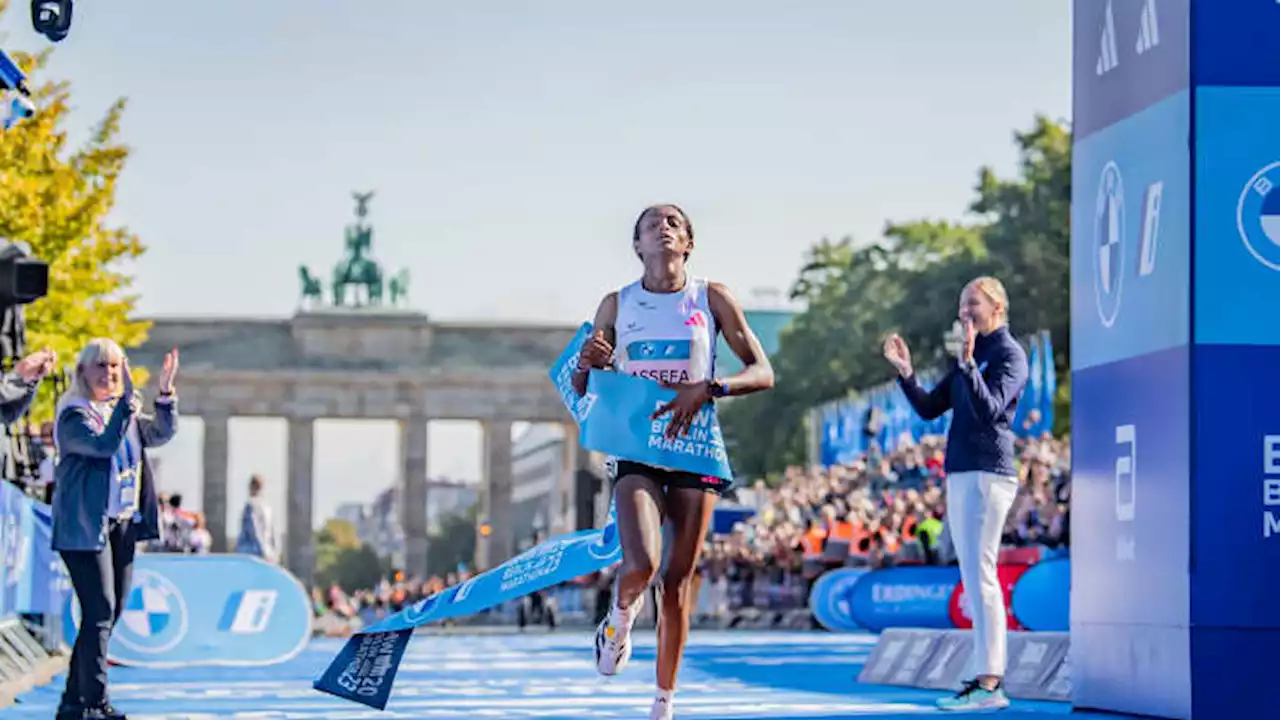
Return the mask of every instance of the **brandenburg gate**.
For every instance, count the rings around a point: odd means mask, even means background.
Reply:
[[[287,421],[288,471],[284,563],[302,581],[309,584],[314,574],[313,521],[314,423],[319,419],[395,419],[400,427],[400,522],[405,538],[405,574],[424,574],[427,563],[427,425],[430,420],[478,420],[483,426],[484,510],[493,531],[479,553],[482,562],[495,564],[511,554],[512,423],[521,421],[566,424],[564,470],[552,498],[550,516],[558,521],[552,531],[576,530],[575,479],[581,456],[576,445],[576,429],[546,373],[573,335],[574,327],[503,324],[455,324],[434,322],[421,313],[381,304],[381,271],[368,256],[372,231],[361,223],[347,230],[347,258],[335,268],[332,306],[299,311],[285,319],[156,319],[146,343],[130,351],[131,363],[157,368],[164,352],[177,346],[182,356],[181,413],[203,420],[203,511],[217,551],[227,551],[227,485],[248,480],[228,477],[228,420],[234,416],[282,417]],[[322,298],[318,281],[302,268],[304,301]],[[404,297],[408,277],[403,271],[392,283],[393,301]],[[353,284],[366,295],[350,304],[345,296]],[[357,196],[361,219],[371,195]],[[353,476],[351,483],[369,482]]]

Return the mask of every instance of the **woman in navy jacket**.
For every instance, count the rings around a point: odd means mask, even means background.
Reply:
[[[1012,419],[1029,375],[1026,353],[1007,329],[1008,299],[1004,286],[996,278],[980,277],[970,282],[962,292],[959,305],[960,335],[948,344],[954,357],[948,373],[934,389],[926,391],[917,382],[907,344],[896,334],[885,340],[884,355],[899,373],[898,381],[912,406],[927,421],[953,410],[944,465],[946,473],[946,515],[973,619],[975,677],[954,696],[938,701],[945,711],[1006,708],[1009,703],[1001,684],[1006,665],[1006,608],[996,569],[1004,523],[1018,491]]]
[[[174,384],[178,368],[178,351],[169,352],[164,359],[154,417],[141,415],[141,397],[132,384],[126,355],[114,340],[100,338],[90,341],[79,355],[72,385],[57,407],[54,437],[59,454],[52,503],[53,547],[64,560],[82,613],[68,672],[66,686],[57,714],[58,720],[123,720],[125,716],[111,706],[106,695],[108,646],[114,628],[129,596],[136,544],[159,537],[159,509],[147,449],[165,444],[177,433],[177,411]]]

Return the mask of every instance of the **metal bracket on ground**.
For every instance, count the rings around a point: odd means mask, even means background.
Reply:
[[[970,630],[950,630],[891,628],[883,632],[859,676],[860,683],[904,686],[936,690],[954,690],[975,674],[968,669],[973,639]],[[1010,632],[1008,639],[1008,665],[1004,681],[1006,693],[1016,699],[1070,702],[1072,689],[1069,660],[1069,633]]]
[[[0,618],[0,708],[5,708],[14,703],[19,695],[39,685],[47,684],[67,666],[67,658],[60,653],[51,655],[28,630],[17,616]]]

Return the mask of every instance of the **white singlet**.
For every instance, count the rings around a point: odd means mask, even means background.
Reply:
[[[639,280],[619,290],[616,324],[615,359],[618,371],[662,382],[678,383],[704,381],[714,379],[717,330],[708,299],[708,281],[700,278],[689,278],[684,289],[673,293],[653,293],[643,288]]]

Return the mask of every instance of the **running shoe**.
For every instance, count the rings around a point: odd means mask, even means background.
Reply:
[[[962,711],[999,710],[1009,707],[1010,703],[1003,689],[1002,684],[998,684],[994,690],[987,690],[975,679],[965,683],[962,689],[954,697],[943,698],[937,701],[938,708],[947,711]]]
[[[595,657],[597,669],[601,675],[608,676],[616,675],[624,669],[632,656],[632,645],[630,633],[636,619],[643,605],[644,597],[641,593],[626,611],[614,605],[607,617],[599,625],[595,640]]]
[[[649,716],[650,720],[673,720],[674,716],[673,702],[664,698],[657,698],[654,702]]]

